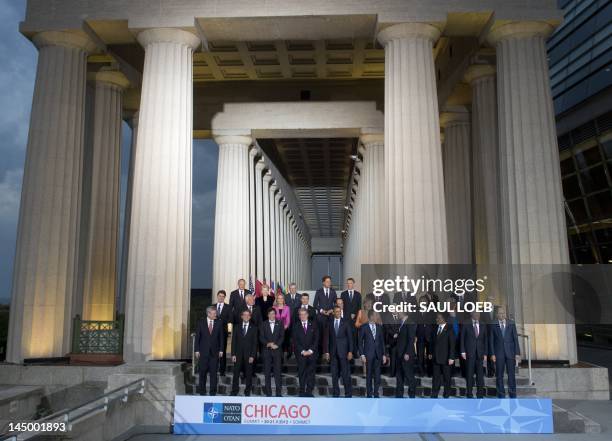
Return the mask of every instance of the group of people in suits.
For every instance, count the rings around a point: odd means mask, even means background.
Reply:
[[[217,304],[207,308],[206,317],[198,322],[195,344],[200,373],[200,393],[205,395],[208,375],[210,379],[209,395],[217,394],[217,373],[225,374],[227,342],[231,324],[231,359],[233,364],[232,395],[238,395],[241,374],[245,380],[245,396],[250,395],[256,360],[262,360],[265,379],[264,394],[272,396],[272,379],[274,379],[276,396],[282,396],[281,370],[284,358],[294,356],[297,362],[300,396],[313,396],[316,366],[320,358],[330,364],[333,397],[339,397],[341,379],[345,397],[352,397],[351,366],[357,358],[361,360],[366,378],[366,396],[379,397],[382,366],[389,364],[396,379],[396,397],[403,397],[407,385],[409,398],[416,395],[416,373],[432,375],[432,397],[438,397],[441,387],[445,398],[450,395],[451,378],[456,361],[460,359],[467,381],[467,398],[473,397],[473,389],[476,384],[478,398],[484,397],[484,373],[487,362],[495,363],[497,395],[504,398],[504,372],[507,370],[509,397],[516,397],[514,367],[520,355],[516,325],[506,317],[505,307],[498,307],[495,319],[485,323],[476,311],[463,321],[443,313],[435,313],[435,318],[403,313],[387,317],[372,308],[376,299],[371,293],[364,297],[355,289],[352,277],[346,280],[346,289],[338,296],[332,286],[330,277],[325,275],[311,305],[309,293],[298,294],[296,284],[289,285],[288,293],[272,296],[266,285],[257,299],[246,287],[243,279],[239,280],[237,289],[231,292],[229,302],[225,302],[226,292],[221,290],[217,294]],[[397,293],[393,302],[415,300],[409,293]],[[429,293],[418,300],[435,301]]]

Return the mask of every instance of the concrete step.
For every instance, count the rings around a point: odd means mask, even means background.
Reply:
[[[553,403],[553,424],[555,433],[586,433],[597,434],[601,433],[601,425],[593,420],[578,412],[565,409]]]

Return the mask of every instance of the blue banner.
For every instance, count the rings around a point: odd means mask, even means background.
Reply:
[[[230,397],[186,396],[176,396],[174,420],[174,434],[181,434],[348,434],[383,433],[553,433],[552,403],[550,399],[533,398],[525,399],[407,399],[381,398],[377,399],[359,398]]]

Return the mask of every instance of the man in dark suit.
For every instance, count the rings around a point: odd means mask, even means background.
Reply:
[[[317,313],[317,323],[320,333],[319,337],[320,339],[319,346],[323,354],[324,353],[328,353],[328,335],[329,317],[333,314],[333,310],[337,297],[337,293],[331,286],[331,277],[326,275],[322,277],[322,284],[323,286],[316,291],[313,306]]]
[[[301,302],[300,306],[295,309],[292,316],[292,323],[299,322],[299,317],[298,313],[300,309],[305,309],[308,314],[308,321],[315,321],[316,317],[316,311],[313,307],[309,305],[309,294],[303,293],[300,298]]]
[[[497,321],[491,324],[489,331],[489,355],[495,364],[496,374],[496,385],[498,398],[505,398],[504,379],[504,370],[507,370],[508,376],[508,390],[510,398],[516,398],[515,365],[520,362],[520,350],[516,326],[514,322],[507,319],[505,306],[499,306],[497,312]]]
[[[414,367],[416,362],[415,344],[416,334],[416,325],[409,322],[409,316],[405,313],[400,313],[401,321],[399,328],[395,351],[397,360],[396,363],[396,398],[403,398],[404,394],[404,384],[408,382],[408,394],[410,398],[415,398],[416,390],[416,380],[414,371]]]
[[[247,294],[245,298],[245,306],[241,312],[245,310],[249,311],[251,315],[250,317],[251,323],[258,329],[262,321],[261,309],[255,305],[255,300],[253,294]]]
[[[298,315],[298,319],[293,325],[293,337],[295,348],[295,354],[298,366],[299,388],[299,396],[313,397],[316,362],[319,338],[318,334],[319,332],[314,321],[309,321],[308,316],[308,311],[305,309],[299,309]]]
[[[368,398],[374,397],[378,398],[379,394],[382,364],[386,364],[386,360],[384,336],[383,326],[375,322],[375,318],[378,314],[373,310],[368,310],[368,322],[361,326],[359,330],[359,341],[361,357],[362,362],[366,364],[366,392]]]
[[[349,319],[342,317],[342,307],[337,304],[334,308],[334,314],[329,327],[329,353],[326,354],[326,358],[330,360],[331,368],[333,392],[333,397],[339,397],[339,373],[342,378],[346,398],[352,397],[352,383],[349,363],[353,358],[353,338],[352,325]]]
[[[256,327],[250,322],[251,316],[250,310],[246,309],[241,312],[241,322],[235,325],[232,335],[232,362],[234,363],[232,385],[232,395],[236,396],[238,393],[241,371],[244,373],[245,383],[245,396],[250,396],[252,386],[253,368],[257,351],[257,340],[258,332]]]
[[[397,340],[399,336],[399,330],[402,319],[398,313],[389,313],[385,318],[383,328],[385,332],[386,353],[389,353],[390,365],[390,376],[396,376],[397,363]]]
[[[441,313],[436,313],[436,325],[431,340],[431,355],[433,367],[432,392],[431,397],[437,399],[442,381],[444,385],[443,397],[448,399],[450,395],[451,377],[451,368],[454,364],[455,356],[454,337],[452,328],[447,323],[445,314]]]
[[[276,397],[282,397],[282,391],[281,367],[282,355],[282,345],[284,338],[284,327],[282,323],[276,320],[276,309],[270,308],[267,313],[268,319],[260,325],[259,340],[263,348],[262,353],[264,368],[265,381],[264,394],[269,397],[272,396],[271,381],[272,375],[274,376],[276,393]]]
[[[217,292],[217,298],[216,309],[217,313],[216,317],[221,321],[223,332],[223,344],[222,342],[223,355],[220,360],[219,373],[220,376],[225,375],[226,369],[227,352],[228,326],[232,321],[232,311],[230,306],[225,303],[226,293],[223,289]]]
[[[484,365],[487,361],[488,345],[487,328],[480,320],[480,312],[472,312],[470,321],[463,324],[461,328],[460,345],[461,358],[466,362],[466,398],[473,398],[474,374],[476,374],[477,392],[477,398],[484,398]]]
[[[296,309],[301,305],[301,295],[297,291],[297,287],[296,283],[290,283],[287,294],[285,297],[285,302],[287,306],[289,306],[291,313],[293,319],[293,314]]]
[[[354,289],[354,279],[349,277],[346,282],[347,286],[346,290],[342,292],[340,297],[343,301],[344,309],[344,317],[350,319],[354,325],[358,313],[362,306],[362,302],[361,293]]]
[[[196,350],[195,354],[199,361],[199,382],[201,395],[206,395],[206,388],[207,376],[210,375],[210,384],[209,395],[213,396],[216,395],[218,378],[217,377],[219,358],[223,356],[223,351],[222,347],[223,341],[223,331],[221,321],[216,319],[216,310],[215,306],[209,306],[206,310],[206,318],[199,320],[196,332],[195,346]]]
[[[251,294],[249,290],[245,288],[246,283],[244,279],[238,279],[238,288],[230,293],[230,301],[229,303],[233,313],[233,319],[234,323],[240,323],[241,313],[245,308],[246,304],[246,295]]]
[[[432,376],[431,355],[431,341],[433,330],[435,327],[435,314],[428,312],[424,312],[420,310],[421,305],[429,305],[433,301],[433,297],[430,293],[426,293],[419,297],[417,303],[418,311],[416,315],[417,329],[417,355],[418,361],[417,370],[421,376]]]

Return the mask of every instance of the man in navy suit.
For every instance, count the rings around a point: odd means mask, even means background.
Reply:
[[[473,398],[474,373],[476,374],[477,390],[477,398],[484,398],[484,365],[487,361],[488,345],[487,327],[480,321],[480,313],[476,311],[471,313],[471,319],[461,326],[460,341],[460,349],[461,357],[466,363],[466,377],[467,379],[466,398]]]
[[[346,290],[342,292],[340,298],[342,299],[344,307],[344,317],[351,320],[354,325],[358,313],[361,308],[362,304],[361,293],[354,289],[354,279],[349,277],[346,282],[347,288]]]
[[[313,395],[318,343],[319,339],[318,333],[318,329],[315,323],[308,320],[308,311],[305,309],[298,309],[298,321],[293,324],[293,337],[295,349],[295,353],[298,366],[299,388],[299,396],[304,397],[312,397]]]
[[[490,324],[489,341],[489,355],[495,364],[496,370],[496,385],[498,398],[505,398],[504,379],[504,371],[506,368],[508,375],[508,390],[510,398],[516,398],[515,366],[521,360],[517,331],[515,323],[507,318],[506,310],[504,306],[500,306],[497,310],[497,321]]]
[[[301,295],[297,291],[297,287],[296,283],[290,283],[287,294],[285,297],[285,302],[287,306],[289,306],[291,312],[292,318],[294,312],[301,304]]]
[[[265,395],[269,397],[272,396],[271,381],[272,375],[274,376],[276,392],[277,397],[282,396],[281,362],[282,360],[282,346],[284,338],[284,328],[282,323],[276,320],[276,309],[270,308],[267,313],[268,320],[264,321],[260,326],[259,337],[260,342],[263,348],[262,353],[264,365],[265,384],[264,391]]]
[[[322,279],[323,286],[316,291],[313,306],[317,313],[317,323],[320,334],[319,336],[320,340],[319,345],[323,353],[328,353],[328,333],[329,319],[333,313],[333,308],[335,305],[337,297],[337,293],[331,286],[332,282],[330,276],[326,275]]]
[[[199,360],[199,382],[201,395],[206,395],[206,384],[208,374],[211,377],[209,395],[213,396],[216,395],[218,378],[217,377],[219,358],[223,356],[223,351],[222,347],[223,341],[223,326],[221,320],[216,319],[216,306],[209,306],[206,310],[207,318],[199,320],[196,332],[195,346],[196,350],[195,355]]]
[[[331,367],[333,394],[334,397],[339,397],[339,382],[338,378],[340,373],[344,385],[345,397],[349,398],[352,397],[352,387],[349,362],[353,359],[353,340],[352,325],[349,319],[342,317],[342,308],[338,305],[334,307],[334,315],[330,322],[329,331],[329,353],[326,354],[326,358],[330,359]]]
[[[398,335],[395,350],[395,355],[397,359],[396,364],[396,398],[403,398],[404,394],[404,383],[408,382],[408,393],[410,398],[415,398],[416,390],[416,380],[414,371],[414,367],[416,362],[415,344],[416,334],[416,324],[409,322],[407,313],[400,313],[401,322],[399,326]]]
[[[257,338],[258,332],[257,327],[251,323],[251,315],[250,310],[246,309],[241,312],[241,322],[234,325],[232,336],[232,361],[234,364],[233,369],[232,390],[231,395],[238,396],[240,374],[243,371],[246,384],[244,394],[246,396],[250,396],[252,385],[252,381],[254,364],[257,351]]]
[[[430,356],[432,360],[433,373],[431,398],[437,398],[441,385],[443,381],[444,387],[443,398],[449,398],[450,394],[451,380],[451,366],[453,366],[455,358],[455,338],[453,329],[449,325],[445,314],[438,312],[436,315],[436,325],[433,329],[431,340],[431,352]]]
[[[217,294],[217,302],[215,306],[217,310],[217,314],[216,316],[221,322],[223,326],[223,331],[224,335],[222,347],[224,354],[221,358],[220,362],[219,373],[220,377],[225,375],[227,354],[226,354],[228,334],[228,325],[232,320],[232,311],[231,306],[225,303],[226,293],[224,290],[219,290]]]
[[[375,318],[377,314],[374,310],[368,310],[368,323],[363,324],[359,330],[359,342],[362,362],[366,364],[366,392],[368,398],[374,397],[378,399],[379,395],[382,365],[387,363],[385,351],[384,332],[382,325],[376,323]]]
[[[245,308],[246,304],[246,296],[252,292],[245,288],[246,283],[244,279],[238,279],[238,288],[230,293],[230,299],[229,303],[232,309],[233,315],[233,321],[236,323],[240,323],[241,313]]]

